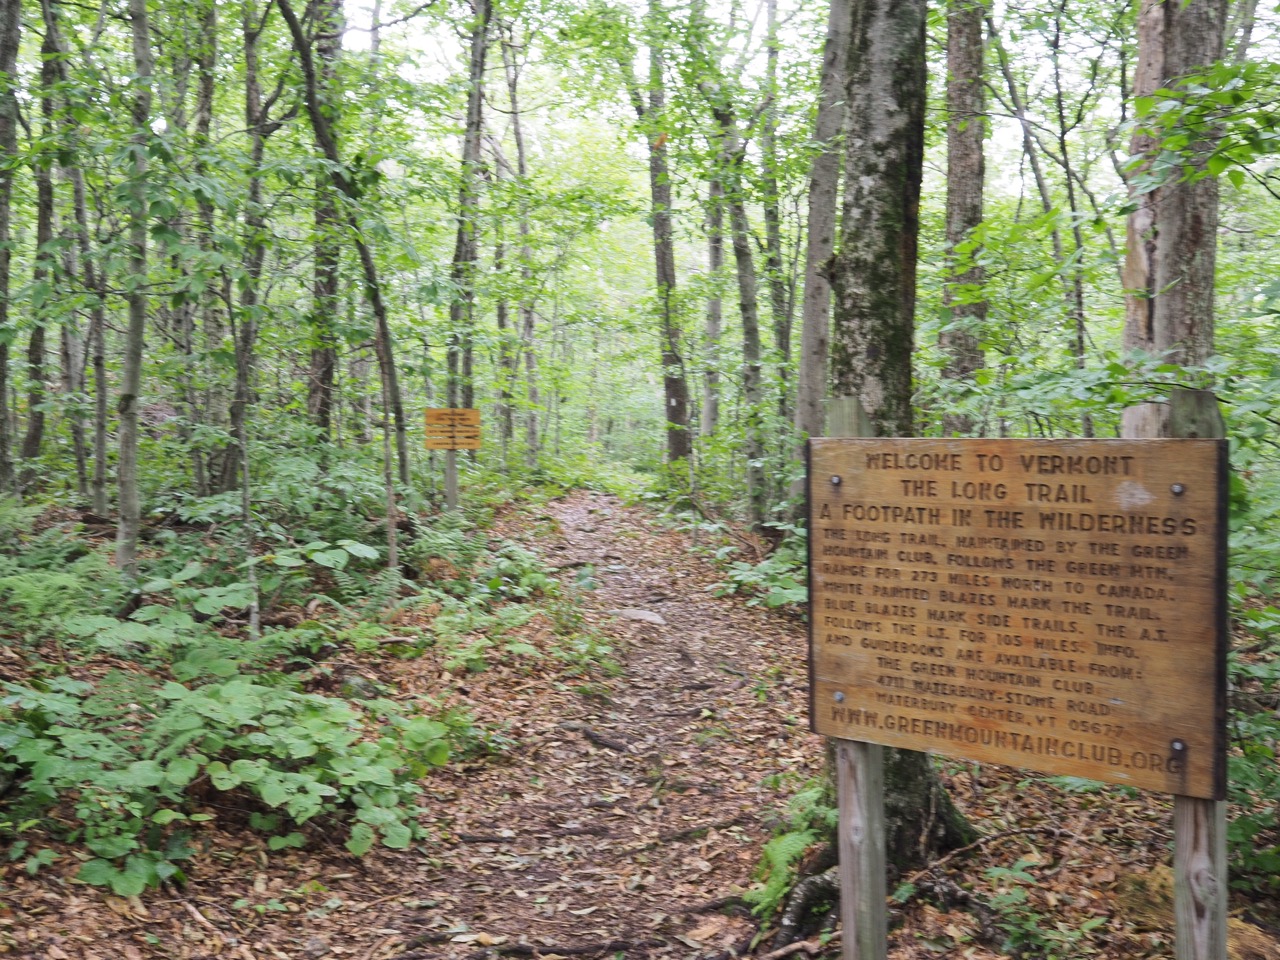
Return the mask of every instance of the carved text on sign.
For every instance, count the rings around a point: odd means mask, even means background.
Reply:
[[[1220,797],[1225,788],[1224,446],[1211,440],[1080,441],[816,439],[810,445],[811,654],[813,725],[818,733],[1202,797]]]

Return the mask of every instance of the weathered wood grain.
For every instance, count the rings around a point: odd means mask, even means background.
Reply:
[[[1225,625],[1221,618],[1225,575],[1223,527],[1224,446],[1217,440],[936,440],[823,438],[810,443],[813,726],[818,733],[1205,798],[1221,797],[1226,787],[1223,736]]]

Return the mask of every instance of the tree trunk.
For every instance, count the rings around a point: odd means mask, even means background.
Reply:
[[[9,323],[12,261],[11,241],[13,172],[17,167],[17,143],[18,109],[15,84],[7,83],[0,87],[0,329],[6,329]],[[12,489],[14,481],[11,445],[8,368],[10,357],[9,340],[0,337],[0,496]],[[21,29],[21,0],[0,0],[0,73],[11,78],[17,75],[17,60]]]
[[[127,248],[131,284],[127,293],[128,319],[118,405],[118,491],[119,511],[116,552],[116,565],[131,576],[136,572],[137,544],[141,515],[138,481],[138,412],[145,332],[149,301],[146,284],[148,269],[148,232],[147,147],[150,137],[151,89],[153,65],[146,0],[129,0],[128,8],[131,27],[135,93],[131,108],[133,161],[128,188],[130,200]]]
[[[60,346],[61,390],[64,396],[72,399],[75,405],[67,418],[68,430],[71,436],[76,473],[76,491],[81,503],[87,502],[89,496],[88,465],[84,418],[79,401],[85,396],[85,363],[86,353],[84,339],[76,317],[72,316],[63,319],[61,326]],[[76,276],[74,247],[68,244],[64,249],[64,275],[69,278]]]
[[[1239,0],[1232,5],[1233,11],[1232,22],[1229,28],[1230,44],[1229,54],[1232,60],[1238,63],[1246,62],[1249,57],[1249,51],[1256,20],[1257,0]]]
[[[35,159],[34,169],[36,186],[36,247],[33,272],[32,325],[28,344],[26,369],[28,418],[20,455],[24,463],[20,487],[27,488],[39,473],[32,462],[39,457],[45,432],[45,399],[47,326],[50,321],[50,305],[55,302],[56,262],[52,249],[55,216],[54,201],[53,158],[48,153],[40,152]],[[59,52],[47,28],[41,49],[40,104],[43,137],[49,142],[55,138],[54,91],[58,70],[54,60]]]
[[[1068,302],[1073,324],[1072,352],[1076,368],[1082,371],[1086,365],[1086,324],[1083,257],[1084,243],[1076,194],[1076,181],[1070,160],[1069,133],[1066,116],[1061,66],[1062,23],[1067,0],[1060,0],[1055,15],[1055,31],[1051,47],[1054,83],[1054,98],[1057,118],[1058,152],[1065,176],[1065,183],[1074,249],[1069,281],[1064,277],[1064,283],[1068,284]],[[1086,437],[1094,436],[1092,417],[1087,411],[1081,417],[1081,434]]]
[[[475,274],[478,255],[478,187],[480,172],[480,149],[483,126],[484,75],[491,7],[487,0],[478,0],[472,27],[468,80],[469,85],[459,183],[458,224],[451,275],[455,285],[454,298],[450,307],[447,392],[449,406],[470,406],[473,389],[470,380],[475,321]]]
[[[95,261],[90,241],[85,183],[82,169],[74,163],[63,168],[63,173],[72,185],[72,210],[75,223],[74,246],[84,289],[90,293],[89,320],[84,349],[88,356],[72,363],[76,368],[73,390],[83,392],[86,388],[85,368],[92,364],[94,385],[93,472],[90,484],[92,511],[99,516],[105,516],[110,508],[107,490],[107,458],[108,388],[105,357],[105,308],[108,292],[105,281]],[[55,10],[51,0],[42,0],[41,7],[47,42],[51,48],[56,81],[65,83],[67,79],[66,61],[67,53],[60,34]],[[67,110],[61,117],[63,143],[70,147],[78,145],[78,124]],[[80,456],[78,447],[83,444],[83,428],[73,422],[73,439],[77,446],[77,460]]]
[[[155,302],[155,325],[157,332],[177,348],[181,356],[174,381],[176,402],[181,404],[185,414],[176,418],[176,433],[190,456],[193,486],[198,495],[208,495],[204,460],[192,441],[203,414],[196,385],[198,379],[194,329],[197,305],[195,297],[185,292],[172,300],[161,298]],[[193,20],[200,26],[194,36],[184,22],[177,44],[169,43],[173,53],[161,61],[170,71],[156,86],[167,134],[186,138],[188,132],[187,99],[192,68],[198,61],[204,68],[213,69],[204,50],[206,36],[203,31],[210,29],[206,2],[204,10],[197,6]],[[169,244],[168,266],[172,276],[182,276],[188,272],[190,257],[175,247],[191,245],[188,218],[174,209],[160,218],[160,227],[181,240]],[[199,130],[192,136],[194,150],[207,149],[208,133],[206,128],[202,142]],[[205,81],[202,75],[198,79],[197,98]]]
[[[108,511],[107,454],[108,397],[109,388],[107,380],[105,350],[105,306],[107,295],[106,283],[94,261],[90,246],[85,185],[82,170],[73,166],[68,171],[73,190],[73,209],[76,222],[76,244],[85,288],[91,293],[90,316],[86,337],[93,374],[94,417],[92,446],[93,454],[93,470],[91,482],[91,500],[94,513],[104,517]]]
[[[824,427],[823,400],[825,396],[831,303],[831,288],[827,273],[835,246],[837,200],[842,154],[838,141],[847,123],[846,80],[854,0],[830,0],[814,138],[816,151],[810,167],[800,356],[795,417],[796,432],[802,437],[822,435]],[[802,488],[802,483],[792,490],[794,497]]]
[[[719,160],[725,185],[725,199],[729,212],[731,241],[735,263],[742,334],[743,367],[742,371],[748,514],[751,525],[758,530],[766,517],[768,494],[766,479],[763,419],[765,414],[757,281],[751,245],[751,235],[745,205],[742,169],[745,145],[741,141],[736,118],[729,106],[712,103],[712,111],[720,128]]]
[[[198,75],[193,137],[194,163],[198,177],[209,174],[208,152],[211,141],[218,55],[218,21],[216,0],[200,0],[200,30],[196,60]],[[223,423],[224,404],[219,372],[202,362],[203,389],[192,381],[189,402],[194,418],[198,415],[203,422],[219,426]],[[196,198],[197,212],[196,245],[207,256],[214,248],[214,204],[206,192],[200,191]],[[207,496],[211,491],[211,477],[215,468],[214,457],[200,444],[195,444],[191,452],[197,496]],[[212,297],[200,304],[203,334],[207,348],[221,342],[221,326]],[[187,336],[190,349],[194,350],[196,304],[189,307]],[[210,336],[216,326],[216,338]]]
[[[372,438],[373,416],[373,403],[371,393],[364,387],[370,382],[372,361],[367,353],[362,349],[352,355],[350,361],[350,372],[351,380],[358,384],[358,394],[353,405],[356,420],[355,435],[358,444],[368,444]]]
[[[1198,366],[1209,359],[1214,349],[1214,293],[1219,195],[1215,176],[1192,181],[1178,176],[1147,192],[1135,191],[1128,220],[1124,284],[1128,293],[1123,341],[1126,349],[1139,350],[1177,364]],[[1175,796],[1174,891],[1177,957],[1202,959],[1227,957],[1227,915],[1226,802]],[[1139,52],[1134,96],[1153,96],[1160,88],[1179,94],[1179,79],[1204,69],[1222,58],[1227,0],[1142,0],[1138,17]],[[1173,390],[1167,403],[1143,403],[1123,410],[1120,435],[1127,438],[1186,437],[1225,437],[1224,425],[1214,396],[1208,391]],[[1134,156],[1153,158],[1162,150],[1159,140],[1138,128],[1130,150]],[[1198,166],[1216,145],[1213,132],[1184,147]]]
[[[472,344],[474,338],[475,274],[478,255],[478,185],[481,161],[482,115],[484,92],[484,76],[491,8],[488,0],[477,0],[471,34],[468,81],[469,86],[459,181],[457,229],[451,276],[455,288],[450,307],[450,326],[447,344],[447,401],[450,407],[470,406],[473,388],[470,382]]]
[[[1031,168],[1041,202],[1041,208],[1047,215],[1053,211],[1055,204],[1040,161],[1037,137],[1003,47],[999,40],[994,22],[988,15],[986,19],[993,46],[996,51],[1008,95],[1008,103],[1022,130],[1024,154]],[[1083,369],[1085,362],[1085,314],[1082,273],[1077,255],[1070,271],[1066,270],[1067,258],[1060,228],[1055,221],[1051,230],[1051,242],[1063,285],[1065,310],[1072,323],[1072,356],[1077,369]],[[1055,50],[1053,57],[1060,131],[1065,129],[1065,117],[1062,111],[1062,91]],[[1075,206],[1073,173],[1065,151],[1061,161],[1068,186],[1069,204],[1073,212]],[[1093,433],[1091,418],[1086,413],[1082,418],[1082,433],[1087,436]],[[1078,250],[1084,239],[1076,224],[1073,237]]]
[[[676,280],[672,211],[672,192],[668,158],[667,135],[665,131],[652,133],[649,160],[655,264],[655,279],[658,298],[667,427],[667,463],[674,465],[688,459],[692,452],[689,394],[681,348],[681,330],[675,302]],[[661,124],[665,112],[664,61],[662,48],[655,35],[650,47],[650,78],[648,116],[657,124]],[[657,8],[658,0],[651,0],[651,9]]]
[[[499,403],[497,412],[502,460],[504,468],[510,470],[509,456],[514,434],[514,387],[518,378],[519,360],[517,346],[517,333],[510,319],[509,304],[506,288],[506,248],[501,221],[495,225],[494,258],[493,272],[500,285],[500,291],[495,306],[495,313],[498,341],[498,368],[497,379]]]
[[[925,90],[925,0],[859,0],[854,12],[849,59],[848,96],[850,115],[841,242],[832,270],[835,305],[832,340],[831,377],[833,395],[858,397],[873,433],[880,436],[910,436],[913,432],[911,361],[913,338],[919,201],[923,156]],[[886,847],[888,862],[899,871],[920,863],[934,851],[960,845],[968,834],[965,823],[948,799],[926,754],[890,749],[885,757]]]
[[[664,13],[660,0],[649,0],[647,31],[649,54],[649,76],[647,99],[635,80],[630,62],[620,64],[628,78],[629,95],[647,138],[656,289],[663,374],[666,428],[666,461],[672,466],[687,460],[692,454],[690,397],[682,353],[682,331],[675,301],[676,277],[672,215],[672,194],[667,145],[670,131],[662,129],[666,120],[665,63],[662,38]]]
[[[313,294],[311,318],[311,348],[307,404],[308,414],[326,439],[330,438],[332,426],[333,396],[336,366],[336,339],[334,331],[338,300],[340,253],[339,237],[340,221],[334,188],[327,175],[317,177],[316,189]],[[317,93],[321,109],[333,125],[338,119],[336,73],[340,54],[343,19],[342,0],[322,0],[316,7],[317,28],[314,41],[318,72]]]
[[[914,431],[911,403],[915,289],[925,92],[924,0],[889,3],[885,0],[861,0],[855,10],[849,61],[848,97],[850,117],[846,163],[848,174],[844,198],[840,245],[832,270],[835,305],[832,339],[831,386],[833,395],[858,397],[878,436],[910,436]]]
[[[532,292],[533,281],[530,219],[527,196],[527,159],[518,94],[519,70],[515,61],[515,34],[511,25],[509,41],[505,39],[502,45],[504,71],[508,88],[511,128],[516,154],[516,175],[521,186],[518,204],[518,229],[520,244],[521,293],[519,303],[521,347],[523,354],[526,380],[525,463],[527,469],[536,470],[539,459],[538,411],[540,406],[535,329],[535,304]]]
[[[241,282],[239,302],[233,310],[229,284],[226,289],[229,325],[235,358],[235,385],[229,411],[230,429],[235,447],[227,450],[223,462],[223,491],[238,489],[246,557],[252,557],[256,539],[256,526],[252,510],[252,479],[249,446],[249,419],[254,399],[254,355],[258,324],[259,290],[265,262],[265,214],[263,205],[261,172],[266,140],[280,125],[269,120],[263,104],[258,72],[259,42],[265,19],[259,19],[254,3],[246,3],[242,9],[242,29],[245,70],[244,93],[244,120],[250,139],[249,181],[247,188],[244,218],[242,266],[244,277]],[[250,564],[245,572],[252,596],[249,608],[249,628],[251,636],[257,636],[261,624],[256,567]]]
[[[724,263],[724,189],[718,170],[709,181],[707,208],[708,274],[713,288],[707,302],[704,324],[703,349],[703,395],[700,419],[700,434],[705,437],[713,436],[718,429],[721,392],[719,364],[720,341],[722,330],[722,299],[719,286]]]
[[[730,200],[731,231],[737,276],[743,343],[743,397],[745,409],[745,450],[749,519],[754,528],[759,529],[767,517],[768,493],[765,465],[764,420],[764,395],[757,287],[749,227],[739,184],[735,188],[736,196]]]
[[[1043,211],[1048,214],[1053,208],[1053,199],[1040,160],[1032,125],[996,27],[994,20],[987,16],[987,23],[992,46],[996,53],[1008,94],[1010,110],[1018,121],[1022,133],[1024,154],[1031,168]],[[1056,263],[1060,264],[1065,260],[1060,230],[1055,223],[1051,235]]]
[[[792,346],[792,299],[783,256],[782,227],[778,178],[777,132],[778,62],[779,58],[778,13],[777,0],[766,0],[767,16],[765,100],[760,131],[760,140],[763,196],[762,203],[765,232],[765,265],[775,346],[777,355],[778,399],[779,415],[784,421],[790,419],[789,384]]]
[[[954,250],[981,224],[983,216],[985,113],[983,79],[983,0],[961,0],[949,7],[947,44],[948,86],[946,242],[954,262],[949,281],[944,288],[944,304],[950,312],[946,327],[939,338],[947,360],[942,376],[961,384],[970,383],[983,362],[978,329],[986,321],[986,301],[979,293],[985,274],[974,252],[958,255]],[[943,435],[969,435],[976,428],[972,416],[944,411],[942,418]]]
[[[257,12],[247,5],[242,14],[243,45],[245,68],[244,93],[244,120],[250,139],[249,178],[244,209],[242,269],[244,273],[237,306],[229,315],[235,364],[235,382],[229,410],[230,432],[235,446],[223,457],[220,490],[247,489],[249,484],[248,425],[249,410],[253,397],[253,372],[257,327],[258,292],[265,258],[265,217],[263,209],[261,169],[267,136],[275,129],[265,115],[258,73],[261,24],[256,22]],[[244,519],[247,528],[252,522],[246,507]]]
[[[1216,177],[1205,177],[1197,180],[1173,179],[1149,191],[1134,193],[1128,222],[1124,285],[1127,292],[1123,346],[1182,365],[1198,365],[1210,358],[1214,340],[1214,286],[1219,189]],[[1134,91],[1136,97],[1152,96],[1159,88],[1178,90],[1178,78],[1207,67],[1222,57],[1226,0],[1192,0],[1185,2],[1143,0],[1139,13],[1139,59]],[[1124,436],[1168,436],[1168,410],[1164,404],[1143,404],[1124,410],[1121,427]],[[1161,147],[1156,138],[1140,129],[1133,137],[1132,155],[1154,157]],[[1189,147],[1201,159],[1212,149],[1213,143],[1205,140]]]

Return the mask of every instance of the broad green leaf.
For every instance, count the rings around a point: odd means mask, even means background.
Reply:
[[[153,760],[140,760],[130,764],[127,770],[129,781],[134,785],[140,787],[151,787],[156,786],[165,781],[165,771],[159,763]]]
[[[94,859],[83,864],[77,874],[77,878],[86,883],[97,886],[107,886],[118,873],[117,869],[110,861],[103,859]]]
[[[85,840],[85,846],[100,857],[113,859],[124,855],[138,848],[138,843],[135,838],[117,834]]]
[[[405,741],[411,745],[416,746],[443,739],[448,733],[448,728],[442,723],[423,717],[417,717],[405,725],[402,732]]]
[[[311,560],[321,566],[328,568],[341,569],[347,564],[349,556],[345,550],[326,550],[314,552],[309,555]]]
[[[239,776],[234,773],[221,761],[213,761],[206,768],[206,772],[209,776],[212,783],[218,790],[230,790],[240,785],[242,781]]]
[[[240,758],[232,762],[229,767],[230,771],[244,783],[255,783],[262,779],[267,772],[265,764],[261,761]]]
[[[400,823],[394,823],[383,828],[382,842],[384,846],[394,849],[405,849],[412,843],[412,832],[406,824]]]
[[[203,569],[203,563],[194,560],[189,562],[177,573],[170,578],[175,582],[179,583],[188,581],[196,577]]]
[[[439,741],[430,745],[424,754],[424,761],[433,766],[441,766],[448,762],[450,755],[450,746],[445,742]]]
[[[341,540],[337,543],[351,555],[363,559],[377,559],[379,555],[378,550],[371,546],[361,543],[349,540]]]
[[[357,823],[352,828],[350,836],[345,845],[346,849],[354,855],[362,856],[370,850],[375,840],[374,832],[367,824]]]
[[[269,773],[262,778],[258,791],[259,797],[271,807],[279,807],[287,803],[294,793],[285,782],[276,775]]]
[[[154,870],[145,870],[133,866],[118,873],[111,879],[110,884],[112,891],[122,897],[130,897],[139,895],[145,890],[154,874]]]

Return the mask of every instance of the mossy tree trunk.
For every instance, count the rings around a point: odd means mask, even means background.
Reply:
[[[912,376],[916,266],[926,90],[925,47],[925,0],[858,0],[854,7],[848,62],[847,100],[850,113],[845,161],[846,181],[840,237],[830,276],[835,294],[831,343],[830,383],[832,395],[856,397],[865,411],[872,434],[882,436],[913,435]],[[925,862],[931,854],[965,843],[973,833],[952,805],[926,754],[890,749],[885,758],[886,856],[891,869],[904,870]]]

